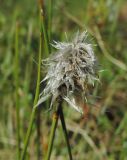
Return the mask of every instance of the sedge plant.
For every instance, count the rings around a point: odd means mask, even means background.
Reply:
[[[59,116],[60,117],[64,133],[70,159],[71,160],[72,160],[72,156],[66,126],[64,118],[62,102],[65,101],[73,108],[77,111],[83,114],[84,109],[84,105],[87,101],[87,99],[89,95],[89,90],[88,86],[91,85],[95,86],[94,85],[94,81],[99,81],[98,74],[98,65],[97,60],[94,54],[93,47],[93,45],[87,42],[87,37],[88,35],[86,31],[82,33],[77,32],[76,36],[74,38],[71,42],[58,42],[54,41],[52,45],[57,51],[49,56],[47,59],[42,60],[42,64],[47,68],[46,76],[44,78],[41,82],[42,83],[46,83],[46,85],[44,89],[40,95],[39,100],[36,106],[35,107],[39,106],[41,104],[49,98],[51,99],[49,110],[54,109],[53,105],[57,102],[57,107],[55,107],[55,111],[53,115],[53,118],[51,130],[49,141],[49,144],[47,154],[45,160],[50,160],[55,134],[56,129],[58,121]]]
[[[43,1],[44,0],[40,0],[39,6],[40,8],[40,44],[39,49],[38,62],[37,77],[37,81],[35,95],[34,102],[33,106],[35,106],[37,104],[39,96],[40,80],[40,75],[41,77],[40,73],[41,65],[42,49],[42,37],[44,37],[45,46],[46,52],[46,54],[49,54],[50,50],[49,46],[48,33],[47,33],[45,21],[44,17],[43,4],[44,6]],[[26,135],[25,139],[24,146],[21,156],[20,160],[24,160],[26,156],[27,149],[29,142],[29,141],[31,134],[32,128],[34,123],[35,117],[37,110],[37,108],[35,107],[33,107],[32,112],[30,119],[30,121]]]
[[[48,99],[50,98],[51,102],[48,110],[55,109],[53,116],[48,148],[45,160],[50,160],[54,140],[55,136],[55,132],[57,127],[58,119],[60,118],[67,146],[69,156],[70,160],[72,159],[71,147],[69,143],[69,138],[67,132],[66,125],[63,112],[63,107],[62,102],[65,101],[73,108],[80,113],[83,114],[84,108],[83,110],[84,105],[87,101],[89,94],[89,85],[94,85],[94,81],[99,81],[98,74],[98,65],[96,57],[95,57],[92,44],[88,43],[87,39],[88,35],[86,31],[82,33],[77,32],[77,33],[73,39],[69,42],[58,42],[54,41],[52,45],[57,51],[49,56],[49,57],[41,61],[43,65],[47,69],[45,78],[40,82],[47,84],[39,96],[40,77],[41,59],[41,46],[42,40],[40,37],[40,49],[39,53],[38,74],[36,92],[35,96],[34,105],[26,137],[24,147],[21,158],[21,160],[25,160],[26,152],[33,124],[35,116],[38,106]],[[46,26],[43,22],[41,26],[44,37],[44,40],[46,45],[46,49],[47,53],[50,53],[48,31],[46,30]],[[44,22],[44,17],[42,3],[41,4],[41,11],[42,21]],[[56,107],[52,106],[57,103]]]

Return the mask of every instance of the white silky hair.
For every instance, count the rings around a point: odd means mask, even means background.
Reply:
[[[86,94],[88,91],[86,88],[87,85],[94,85],[94,80],[99,80],[97,74],[97,68],[98,64],[93,50],[93,45],[87,42],[87,37],[88,35],[86,31],[80,34],[78,31],[75,37],[72,41],[73,42],[59,42],[53,41],[55,42],[51,45],[58,50],[48,58],[42,61],[43,65],[47,68],[47,72],[45,78],[41,81],[42,83],[46,80],[46,85],[44,89],[40,95],[40,98],[37,104],[37,106],[44,102],[45,101],[50,97],[52,97],[51,101],[50,108],[52,108],[52,106],[59,96],[60,96],[72,107],[76,110],[81,113],[83,113],[82,108],[78,106],[78,104],[75,97],[80,97],[80,101],[86,101],[87,97],[86,98]]]

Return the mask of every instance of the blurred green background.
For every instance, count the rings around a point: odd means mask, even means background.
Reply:
[[[100,65],[100,69],[104,70],[100,75],[101,84],[96,84],[93,92],[90,98],[91,104],[89,105],[90,111],[87,120],[81,117],[82,116],[66,104],[64,106],[64,112],[70,141],[72,148],[72,153],[75,160],[127,160],[127,0],[53,0],[52,5],[52,22],[51,37],[50,44],[53,40],[60,41],[66,40],[65,31],[69,37],[73,37],[73,35],[77,30],[82,31],[86,29],[93,37],[92,42],[97,45],[94,49]],[[16,160],[17,144],[16,135],[17,131],[16,126],[16,120],[15,73],[16,68],[15,61],[15,39],[16,25],[18,22],[19,36],[18,35],[19,42],[19,85],[18,89],[20,113],[20,121],[21,147],[22,149],[27,128],[28,128],[32,108],[36,85],[39,42],[40,33],[39,18],[39,12],[38,1],[32,0],[9,0],[5,1],[0,1],[0,160]],[[35,116],[38,117],[35,121],[28,149],[28,154],[26,159],[34,160],[39,159],[37,155],[39,151],[40,160],[44,156],[47,150],[48,140],[50,129],[52,112],[46,114],[45,111],[48,110],[45,103],[39,110],[40,114]],[[67,160],[68,158],[66,145],[60,124],[58,124],[51,160]],[[45,18],[47,19],[50,0],[45,1]],[[43,58],[47,57],[44,42],[42,52]],[[43,69],[42,71],[42,79],[43,77]],[[41,143],[38,145],[38,141]]]

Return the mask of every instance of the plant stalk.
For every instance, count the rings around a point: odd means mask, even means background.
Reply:
[[[50,47],[48,33],[46,27],[45,13],[44,10],[44,4],[43,0],[40,0],[40,6],[41,20],[41,32],[43,33],[44,37],[45,46],[47,57],[50,53]]]
[[[63,131],[64,133],[65,138],[68,150],[68,152],[70,160],[73,160],[71,152],[71,149],[68,136],[65,122],[64,117],[63,111],[62,108],[62,103],[60,102],[58,106],[57,110],[53,115],[53,119],[52,123],[50,136],[49,141],[48,149],[47,154],[45,160],[50,160],[52,150],[53,146],[53,144],[55,136],[56,129],[57,127],[58,119],[60,116]]]
[[[15,83],[16,91],[15,89],[16,101],[16,116],[17,130],[17,147],[18,145],[17,150],[18,160],[20,157],[20,142],[21,144],[20,139],[20,115],[19,100],[18,90],[19,84],[19,56],[18,41],[18,24],[16,24],[16,28],[15,39],[15,74],[14,72],[15,76]]]
[[[34,106],[33,107],[31,116],[30,121],[30,125],[29,123],[28,130],[27,131],[25,140],[24,145],[23,151],[21,156],[21,160],[24,160],[26,155],[28,145],[32,129],[35,118],[36,110],[37,112],[37,107],[34,107],[37,103],[38,101],[39,94],[40,82],[40,76],[41,62],[41,57],[42,43],[42,39],[40,34],[40,45],[39,50],[38,65],[38,72],[37,79],[36,90],[34,102]]]
[[[51,35],[52,21],[52,9],[53,5],[52,7],[53,1],[54,0],[48,0],[48,31],[49,43],[51,40]]]
[[[41,159],[42,155],[42,151],[41,148],[42,150],[41,143],[41,112],[40,108],[39,108],[36,115],[36,124],[37,136],[36,134],[37,138],[36,136],[37,150],[37,160],[41,160],[42,158]]]
[[[63,132],[65,137],[66,145],[67,143],[68,152],[70,160],[73,160],[71,151],[71,147],[69,141],[68,135],[66,127],[66,125],[63,112],[62,107],[62,105],[59,109],[60,114],[60,118],[62,126]]]
[[[52,150],[53,146],[54,139],[55,137],[55,133],[57,126],[59,115],[59,111],[61,110],[59,110],[61,106],[61,103],[58,107],[56,112],[54,112],[53,117],[51,129],[49,141],[48,149],[47,154],[45,160],[50,160]]]

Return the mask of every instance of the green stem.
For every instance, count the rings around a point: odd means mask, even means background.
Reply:
[[[36,115],[36,129],[37,133],[36,137],[37,149],[37,160],[43,159],[40,157],[42,157],[42,153],[41,140],[41,111],[39,108]]]
[[[60,118],[63,130],[66,142],[68,150],[68,152],[70,160],[73,160],[71,151],[71,147],[69,141],[68,135],[67,132],[66,125],[63,112],[62,107],[62,106],[59,108],[60,112]]]
[[[52,148],[53,148],[54,136],[55,138],[55,133],[58,121],[59,115],[59,113],[60,105],[59,105],[56,112],[53,114],[53,118],[52,123],[50,136],[49,141],[48,149],[47,154],[45,160],[50,160]]]
[[[30,137],[32,129],[35,116],[36,110],[36,108],[33,108],[30,120],[30,125],[29,123],[28,129],[26,135],[26,137],[23,150],[21,157],[21,160],[25,160],[27,149]]]
[[[62,105],[61,105],[62,103],[60,102],[56,112],[54,113],[53,118],[51,129],[51,131],[49,141],[48,149],[47,154],[45,160],[50,160],[52,150],[53,146],[54,139],[55,137],[55,133],[58,121],[59,115],[60,117],[61,121],[64,134],[68,150],[68,152],[70,160],[73,160],[71,152],[71,149],[68,136],[65,122],[64,117],[63,111],[62,109]]]
[[[39,5],[41,15],[40,13],[40,19],[41,33],[43,33],[45,46],[47,56],[48,56],[50,52],[50,48],[48,34],[46,26],[45,14],[44,9],[44,1],[42,0],[38,1],[40,2]],[[42,151],[41,150],[41,145],[40,138],[41,134],[40,121],[40,114],[41,110],[38,110],[36,117],[36,121],[37,133],[37,156],[38,160],[41,158]],[[51,22],[51,19],[50,20]]]
[[[24,160],[25,158],[28,145],[32,129],[35,117],[37,107],[34,107],[37,103],[39,95],[39,91],[40,81],[40,76],[41,62],[41,53],[42,43],[42,39],[40,35],[40,42],[39,55],[38,60],[39,58],[38,62],[39,60],[38,65],[38,73],[37,78],[36,91],[35,95],[34,104],[32,111],[31,118],[30,119],[30,123],[28,127],[28,129],[26,135],[26,139],[25,139],[23,151],[21,156],[21,160]]]
[[[20,115],[19,111],[20,113],[19,106],[19,97],[18,93],[19,81],[19,57],[18,42],[18,25],[16,25],[16,29],[15,40],[15,80],[16,92],[15,90],[16,98],[16,116],[17,130],[17,144],[18,148],[17,146],[18,152],[17,150],[18,158],[19,160],[20,156]]]
[[[50,48],[49,39],[46,27],[45,15],[43,14],[45,14],[44,11],[44,7],[43,0],[40,0],[40,4],[41,16],[41,32],[43,33],[44,37],[45,47],[46,49],[47,57],[50,53]]]
[[[53,1],[52,3],[53,0],[48,0],[48,32],[49,42],[51,39],[51,35],[52,21],[52,5]]]

